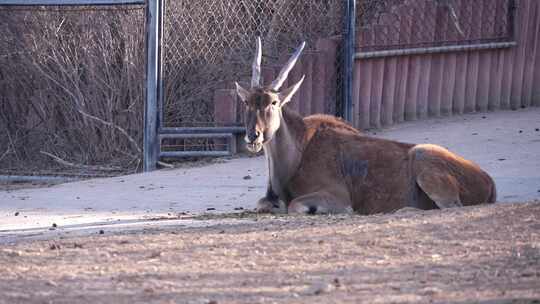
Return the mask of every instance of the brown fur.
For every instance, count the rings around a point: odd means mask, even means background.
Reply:
[[[309,141],[317,131],[329,128],[332,128],[338,130],[347,131],[353,133],[360,133],[359,131],[351,126],[343,120],[334,116],[323,114],[316,114],[304,118],[303,121],[306,126],[306,136],[305,140]]]
[[[495,199],[495,186],[491,178],[475,164],[436,145],[416,145],[365,136],[341,120],[327,115],[314,115],[302,119],[297,113],[283,108],[283,121],[289,126],[295,126],[291,132],[305,134],[294,138],[303,138],[301,160],[298,168],[287,183],[284,195],[280,197],[289,207],[297,199],[317,192],[323,199],[324,211],[337,212],[350,205],[354,211],[364,214],[388,212],[409,206],[424,209],[432,209],[443,203],[470,205],[485,203],[493,203]],[[321,205],[310,195],[308,201],[302,200],[303,205]],[[426,182],[421,187],[416,179],[420,174]],[[455,197],[460,202],[452,202]],[[442,201],[436,203],[434,199]]]

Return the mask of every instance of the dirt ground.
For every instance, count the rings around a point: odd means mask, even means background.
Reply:
[[[116,232],[104,231],[86,237],[65,237],[52,240],[23,242],[3,246],[0,250],[0,303],[411,303],[540,303],[540,201],[526,203],[504,204],[439,211],[407,211],[386,215],[364,216],[262,216],[251,214],[202,216],[196,219],[209,223],[207,227],[191,228],[178,225],[140,231]]]

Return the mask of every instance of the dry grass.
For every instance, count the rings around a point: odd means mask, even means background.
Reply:
[[[113,170],[135,170],[139,167],[141,154],[144,63],[144,9],[78,11],[47,9],[27,10],[4,8],[0,12],[0,128],[0,168],[2,172],[32,173],[37,170],[59,167],[65,170],[69,162],[72,168],[82,173],[96,171],[88,166],[98,165]]]

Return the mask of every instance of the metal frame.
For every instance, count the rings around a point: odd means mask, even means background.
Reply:
[[[343,89],[342,115],[345,120],[351,123],[353,122],[354,104],[352,98],[354,62],[355,48],[356,4],[356,0],[347,0],[346,2],[344,27],[343,44],[343,83],[342,91]]]
[[[237,134],[245,132],[245,128],[240,126],[233,126],[229,127],[182,127],[176,128],[178,127],[173,127],[161,128],[159,131],[160,134],[209,134],[230,133]]]
[[[159,60],[156,68],[157,78],[156,105],[150,95],[147,101],[147,111],[154,109],[156,118],[149,114],[145,120],[147,127],[145,127],[145,138],[149,138],[145,143],[145,171],[150,171],[155,169],[160,157],[178,158],[183,157],[220,156],[227,156],[236,153],[236,139],[235,135],[244,132],[244,128],[239,126],[221,127],[166,127],[162,125],[164,121],[163,116],[164,98],[165,96],[163,82],[163,47],[164,19],[166,8],[166,0],[148,0],[158,2],[157,13],[158,16],[156,20],[149,20],[147,25],[149,29],[153,33],[152,37],[148,36],[148,41],[153,41],[154,35],[158,38],[156,43],[157,47],[155,51]],[[161,140],[165,138],[181,138],[185,139],[194,138],[211,138],[215,139],[219,138],[229,140],[228,150],[224,151],[161,151]],[[148,13],[154,10],[149,6]],[[146,136],[147,133],[154,132]],[[154,51],[149,49],[149,52]]]
[[[147,172],[155,170],[159,159],[160,145],[158,134],[159,119],[158,112],[160,87],[162,82],[160,73],[161,69],[161,29],[162,11],[161,9],[163,0],[148,0],[146,16],[146,48],[147,54],[146,77],[146,100],[144,112],[143,156],[143,170]]]
[[[29,176],[9,175],[0,175],[0,183],[5,182],[42,182],[53,181],[65,183],[63,182],[69,182],[81,180],[81,178],[75,178],[59,176]]]

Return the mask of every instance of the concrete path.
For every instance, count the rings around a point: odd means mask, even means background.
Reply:
[[[206,212],[219,213],[253,209],[258,198],[264,194],[266,179],[266,165],[263,157],[233,159],[196,168],[162,170],[150,173],[68,183],[45,188],[0,191],[0,243],[37,236],[50,237],[78,231],[96,232],[104,228],[120,227],[124,229],[149,225],[155,226],[155,219],[176,218],[179,213],[198,214]],[[493,176],[498,188],[498,200],[502,202],[526,201],[540,198],[540,107],[526,110],[476,114],[401,124],[387,129],[367,133],[377,136],[407,142],[439,144],[479,164]]]

